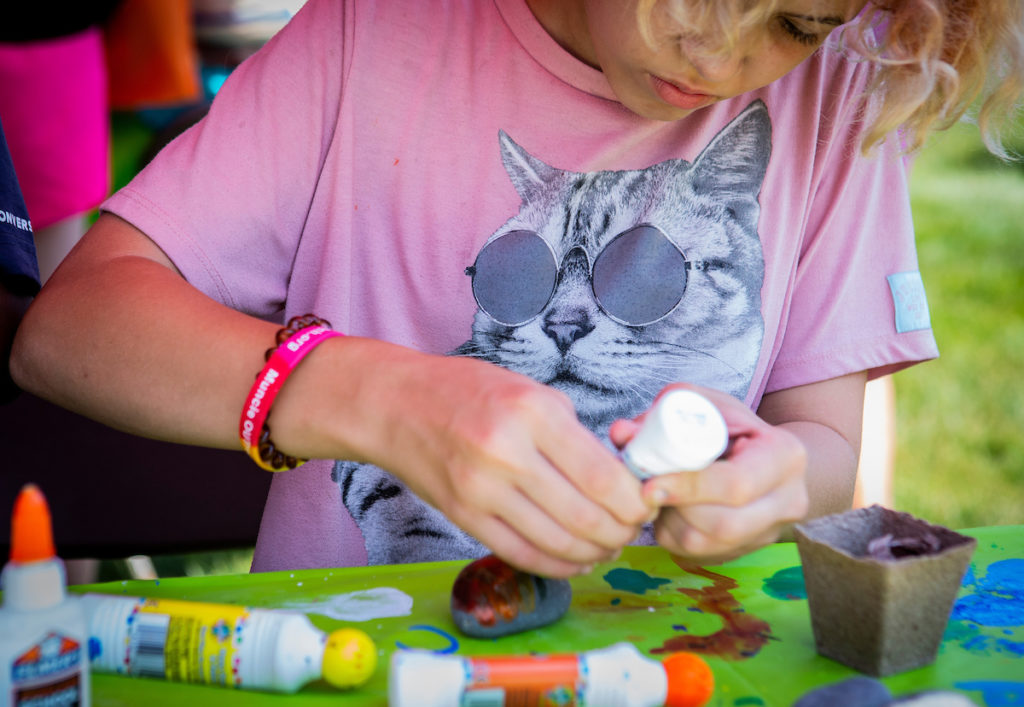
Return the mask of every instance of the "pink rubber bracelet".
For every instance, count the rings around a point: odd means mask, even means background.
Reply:
[[[272,354],[257,378],[249,393],[242,411],[239,427],[240,442],[243,449],[261,468],[272,471],[278,470],[262,460],[259,454],[259,438],[273,402],[285,381],[300,361],[316,346],[331,338],[343,336],[342,333],[320,326],[302,329],[283,342]]]

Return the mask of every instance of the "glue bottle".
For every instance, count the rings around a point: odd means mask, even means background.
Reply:
[[[661,396],[646,416],[640,429],[622,451],[622,461],[641,480],[657,475],[685,471],[696,471],[707,467],[724,453],[729,441],[726,423],[716,406],[700,393],[685,389],[674,389]]]
[[[13,508],[10,559],[2,571],[3,604],[0,608],[0,705],[75,705],[89,707],[91,699],[86,620],[79,602],[67,596],[64,564],[55,554],[50,514],[45,498],[37,486],[30,483],[21,489]]]
[[[346,627],[327,634],[313,626],[304,613],[167,599],[83,594],[82,601],[88,617],[92,669],[101,672],[266,691],[294,693],[304,685],[321,677],[332,686],[345,689],[360,686],[369,680],[377,665],[377,650],[372,640],[361,630]]]
[[[392,655],[389,679],[389,707],[460,707],[467,705],[534,707],[557,704],[611,707],[699,707],[709,700],[713,691],[713,675],[708,665],[696,654],[674,653],[661,662],[643,657],[632,644],[624,642],[601,649],[575,654],[465,657],[412,650],[398,651]]]

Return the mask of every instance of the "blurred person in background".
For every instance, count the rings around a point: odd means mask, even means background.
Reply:
[[[32,223],[41,277],[44,282],[87,229],[86,215],[106,197],[110,187],[109,153],[110,149],[107,77],[102,26],[118,4],[117,0],[99,0],[95,2],[69,4],[58,12],[49,4],[33,5],[23,3],[18,12],[5,16],[0,31],[0,111],[13,164]]]

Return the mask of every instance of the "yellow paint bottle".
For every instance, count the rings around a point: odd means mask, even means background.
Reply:
[[[359,629],[345,628],[326,634],[315,627],[304,614],[287,611],[165,599],[86,594],[81,597],[89,623],[91,661],[94,671],[237,688],[290,693],[321,677],[335,687],[346,689],[362,685],[372,676],[377,664],[377,650],[371,639]]]

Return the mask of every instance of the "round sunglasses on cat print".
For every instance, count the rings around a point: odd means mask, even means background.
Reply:
[[[671,313],[681,301],[687,285],[689,270],[707,270],[708,262],[688,260],[679,248],[658,227],[642,223],[615,236],[595,258],[590,269],[592,291],[596,302],[609,317],[623,325],[642,326],[656,322]],[[492,240],[481,249],[474,264],[464,271],[471,277],[474,297],[481,310],[498,323],[510,326],[523,325],[540,315],[553,297],[557,284],[560,265],[551,246],[537,233],[527,230],[513,230]]]

